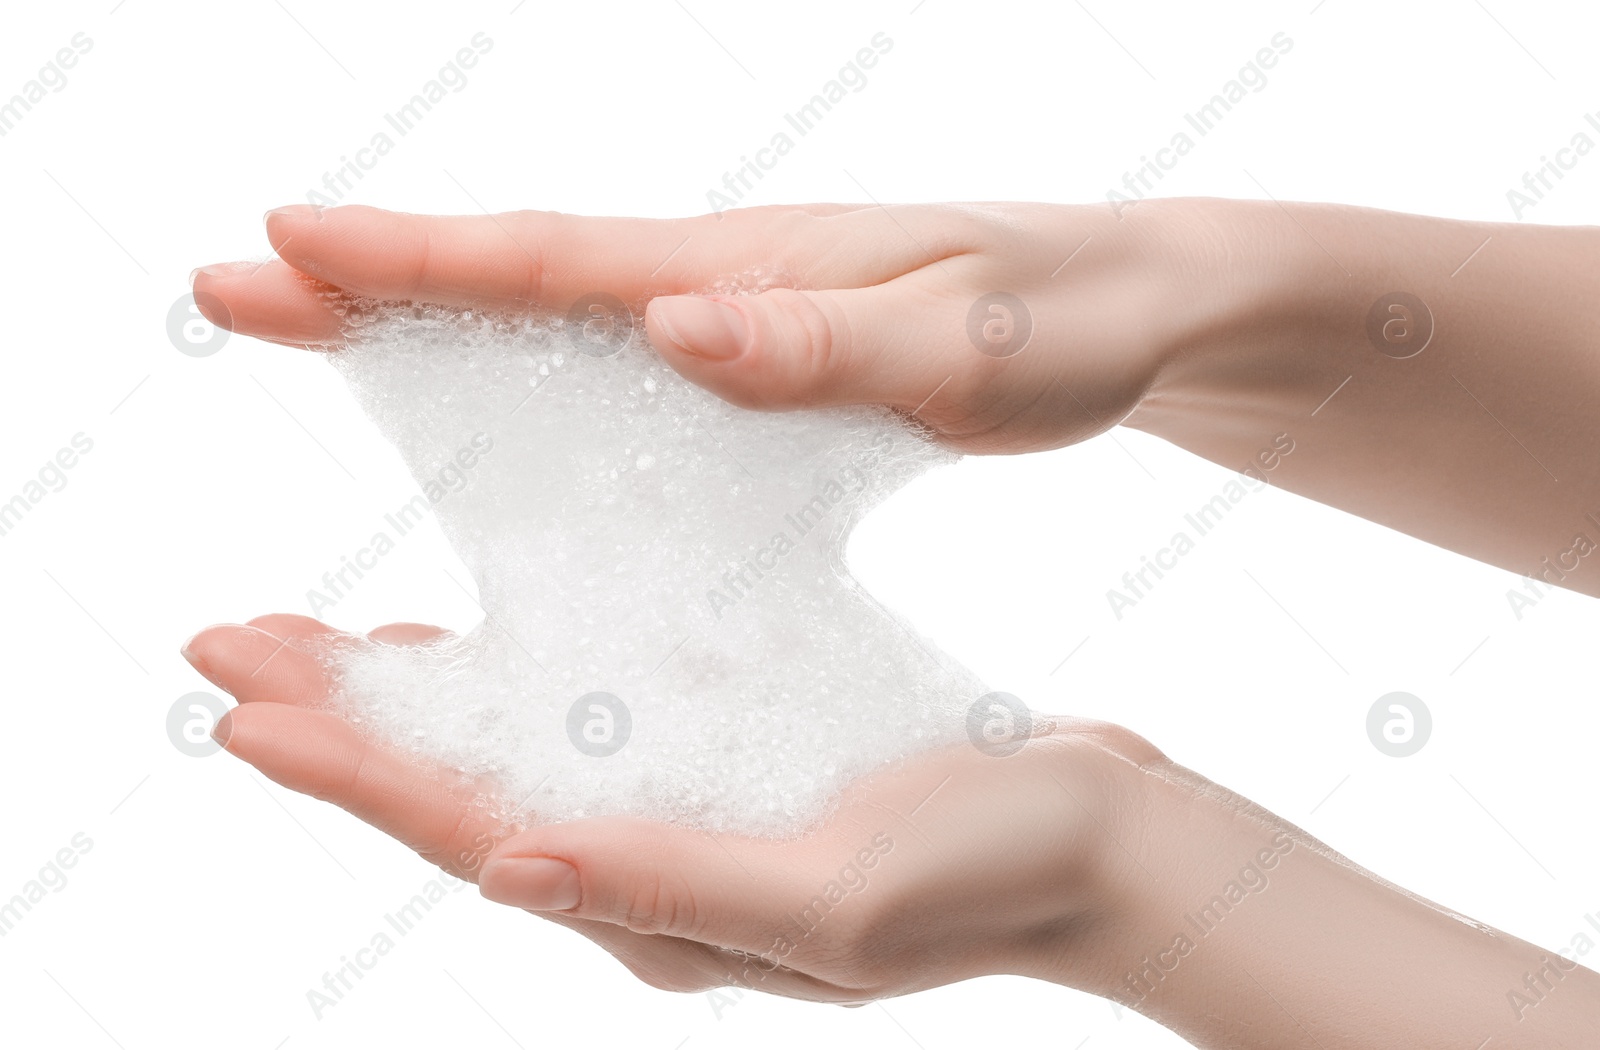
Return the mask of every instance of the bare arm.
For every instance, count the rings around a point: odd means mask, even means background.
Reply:
[[[1587,558],[1600,536],[1600,229],[1468,223],[1347,207],[1194,201],[1162,203],[1145,216],[1127,211],[1126,222],[1176,226],[1214,248],[1201,254],[1213,271],[1195,290],[1215,306],[1212,331],[1201,330],[1166,362],[1127,423],[1239,470],[1281,433],[1290,434],[1295,451],[1270,472],[1273,483],[1480,560],[1593,595],[1600,595],[1600,559]]]

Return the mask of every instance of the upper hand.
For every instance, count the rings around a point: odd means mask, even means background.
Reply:
[[[231,263],[197,270],[194,295],[208,318],[234,331],[290,345],[337,345],[347,335],[331,289],[370,299],[566,312],[575,301],[601,291],[642,307],[648,338],[672,368],[735,404],[760,410],[879,403],[916,417],[945,445],[968,452],[1018,452],[1056,447],[1090,437],[1122,422],[1197,325],[1196,306],[1181,302],[1195,266],[1181,245],[1195,242],[1153,202],[1120,219],[1105,207],[1017,204],[768,207],[676,220],[583,217],[544,212],[445,217],[399,214],[363,206],[283,208],[267,214],[267,235],[279,258],[265,264]],[[791,285],[752,295],[695,296],[732,275],[761,271]],[[996,292],[1012,297],[998,304],[984,298]]]

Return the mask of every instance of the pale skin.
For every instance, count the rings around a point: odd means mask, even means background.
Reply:
[[[1577,538],[1600,538],[1598,446],[1600,230],[1467,223],[1333,206],[1192,200],[1144,202],[1130,208],[1021,205],[777,207],[682,220],[594,219],[539,212],[446,218],[300,206],[268,214],[275,261],[205,268],[195,276],[201,309],[232,330],[291,346],[337,346],[343,335],[328,289],[374,298],[559,311],[598,290],[644,306],[648,339],[681,374],[737,404],[771,410],[875,402],[914,416],[943,443],[970,453],[1013,453],[1059,447],[1125,424],[1242,471],[1286,432],[1296,451],[1271,467],[1270,482],[1543,582],[1600,595],[1600,572]],[[501,830],[471,804],[474,791],[382,750],[318,706],[329,687],[318,665],[290,642],[334,630],[304,617],[281,615],[203,630],[184,649],[198,670],[241,702],[217,727],[226,748],[281,784],[339,804],[500,901],[578,929],[654,986],[692,991],[732,984],[805,999],[852,1004],[993,973],[1026,974],[1121,1000],[1204,1048],[1571,1047],[1588,1046],[1600,1017],[1600,974],[1459,916],[1375,877],[1290,825],[1169,760],[1146,741],[1114,725],[1044,718],[1020,753],[999,759],[964,744],[855,783],[826,824],[789,843],[750,840],[613,817]],[[982,353],[968,336],[968,309],[997,289],[1023,300],[1035,332],[1014,357]],[[695,296],[723,276],[774,267],[799,287],[734,298]],[[1415,309],[1369,339],[1367,317],[1393,291],[1419,298],[1433,321],[1422,346]],[[372,635],[398,645],[426,639],[437,629],[397,623]]]

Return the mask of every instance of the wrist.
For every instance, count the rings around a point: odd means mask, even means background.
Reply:
[[[1555,954],[1467,919],[1382,881],[1278,817],[1166,760],[1141,766],[1129,783],[1128,820],[1107,826],[1129,847],[1120,870],[1108,871],[1115,892],[1092,963],[1063,982],[1093,992],[1157,1021],[1197,1045],[1254,1048],[1312,1045],[1359,1047],[1492,1044],[1513,1047],[1578,1046],[1600,1012],[1600,976]]]
[[[1343,379],[1355,311],[1356,286],[1372,282],[1357,275],[1360,262],[1340,243],[1349,264],[1330,255],[1327,246],[1353,209],[1327,205],[1290,205],[1295,214],[1274,202],[1207,200],[1161,201],[1143,217],[1143,235],[1157,250],[1183,259],[1181,270],[1163,291],[1167,318],[1156,376],[1124,423],[1187,447],[1247,447],[1268,442],[1285,416],[1304,416]],[[1140,221],[1136,209],[1127,213],[1131,222]]]
[[[1100,910],[1094,936],[1078,943],[1078,954],[1048,979],[1097,994],[1182,1031],[1188,1027],[1192,1010],[1217,1012],[1216,999],[1202,991],[1219,979],[1239,979],[1256,945],[1253,932],[1278,919],[1267,901],[1282,880],[1290,879],[1303,888],[1321,883],[1331,866],[1327,853],[1297,830],[1266,811],[1159,755],[1155,761],[1124,762],[1108,776],[1115,804],[1101,826],[1107,845],[1095,870]]]

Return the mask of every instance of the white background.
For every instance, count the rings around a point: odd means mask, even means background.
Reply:
[[[339,811],[280,790],[226,755],[187,758],[167,739],[166,714],[180,694],[207,687],[177,654],[201,625],[305,607],[305,592],[411,494],[407,477],[354,409],[332,371],[310,355],[236,338],[206,359],[177,352],[166,319],[196,265],[265,253],[260,212],[305,198],[479,31],[494,42],[464,88],[441,103],[344,200],[448,214],[532,207],[587,213],[678,215],[707,211],[707,195],[879,31],[893,50],[744,201],[1100,200],[1279,31],[1295,43],[1274,71],[1161,185],[1162,194],[1329,200],[1469,218],[1512,220],[1506,193],[1600,109],[1589,5],[1516,2],[1197,4],[870,2],[770,6],[703,0],[622,6],[538,2],[355,5],[259,0],[230,5],[108,0],[8,8],[0,38],[0,99],[17,90],[79,31],[93,49],[0,143],[9,324],[0,426],[0,501],[15,494],[78,431],[94,448],[0,545],[0,615],[9,675],[0,774],[7,801],[0,900],[18,891],[80,831],[94,844],[55,891],[0,940],[0,1023],[40,1032],[28,1043],[79,1046],[611,1045],[647,1048],[1015,1045],[1101,1048],[1182,1046],[1157,1026],[1080,993],[1018,979],[991,978],[852,1011],[747,996],[719,1019],[706,998],[651,991],[581,938],[462,892],[447,899],[321,1021],[305,997],[434,874],[422,861]],[[1563,948],[1600,904],[1600,859],[1590,801],[1600,737],[1591,660],[1600,605],[1560,592],[1515,618],[1505,596],[1517,578],[1277,490],[1253,494],[1118,623],[1104,594],[1231,476],[1142,434],[1119,432],[1056,454],[965,462],[919,482],[861,527],[853,554],[858,576],[980,675],[1036,707],[1114,719],[1402,885],[1549,948]],[[341,627],[412,618],[466,628],[477,611],[440,571],[451,555],[434,530],[408,538],[329,615]],[[1364,730],[1370,704],[1392,689],[1416,693],[1433,712],[1434,736],[1414,758],[1380,755]],[[1523,221],[1594,221],[1600,159],[1586,159]]]

